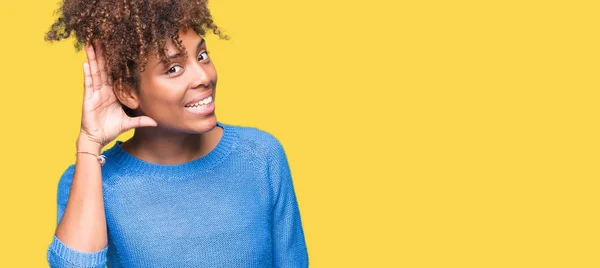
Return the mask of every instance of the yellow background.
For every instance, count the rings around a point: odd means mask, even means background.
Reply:
[[[307,241],[311,267],[600,267],[599,196],[600,122],[600,21],[598,1],[287,1],[264,0],[250,1],[212,0],[211,7],[215,20],[232,38],[228,42],[209,35],[208,46],[219,73],[217,116],[224,123],[254,126],[270,132],[282,141],[289,158]],[[70,40],[51,45],[42,40],[53,19],[56,1],[1,1],[0,6],[0,105],[1,127],[0,192],[1,216],[0,267],[46,267],[45,254],[55,227],[57,182],[64,169],[75,160],[74,151],[79,125],[83,83],[81,67],[86,53],[75,53]]]

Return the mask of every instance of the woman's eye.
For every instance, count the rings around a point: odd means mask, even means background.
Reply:
[[[170,68],[167,72],[167,74],[172,74],[178,72],[181,67],[179,66],[174,66]]]
[[[204,60],[208,58],[208,51],[201,53],[198,58],[200,59],[198,60]]]

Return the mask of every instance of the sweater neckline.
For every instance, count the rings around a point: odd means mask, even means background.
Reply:
[[[123,140],[117,140],[111,148],[103,153],[106,157],[107,164],[112,161],[118,169],[124,169],[130,172],[143,173],[161,173],[180,172],[199,171],[209,169],[220,163],[223,159],[229,155],[236,143],[238,137],[234,127],[217,121],[217,126],[223,127],[223,133],[217,145],[208,154],[190,161],[178,164],[161,164],[144,161],[130,154],[121,147]]]

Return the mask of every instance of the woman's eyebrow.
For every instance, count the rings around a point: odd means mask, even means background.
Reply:
[[[170,55],[166,58],[170,60],[176,58],[181,57],[182,53],[180,52],[177,53],[172,55]]]
[[[176,53],[172,55],[170,55],[167,57],[169,60],[175,58],[181,57],[182,53],[181,52],[177,52],[179,53]],[[196,49],[196,53],[197,55],[199,51],[203,43],[204,45],[205,41],[206,40],[202,39],[201,40],[197,45]]]
[[[177,53],[170,55],[167,56],[168,61],[169,60],[181,57],[182,55],[182,53],[181,52],[177,52]],[[197,55],[201,48],[201,47],[205,42],[205,40],[204,39],[200,39],[202,40],[197,44],[196,51],[196,53]],[[157,66],[160,65],[160,61],[157,65]]]

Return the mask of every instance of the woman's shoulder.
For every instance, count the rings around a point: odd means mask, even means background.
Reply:
[[[75,170],[75,164],[69,164],[66,166],[67,167],[62,169],[62,172],[59,178],[58,184],[59,192],[62,190],[69,189],[71,185]]]
[[[279,138],[274,134],[270,130],[253,126],[239,125],[226,125],[236,132],[240,142],[242,146],[250,149],[255,152],[262,151],[267,154],[271,154],[276,153],[283,151],[283,147],[281,143]]]
[[[278,143],[279,141],[277,137],[269,130],[257,127],[244,125],[229,125],[231,124],[225,126],[227,126],[235,131],[240,139],[247,141],[251,141],[265,143]]]

